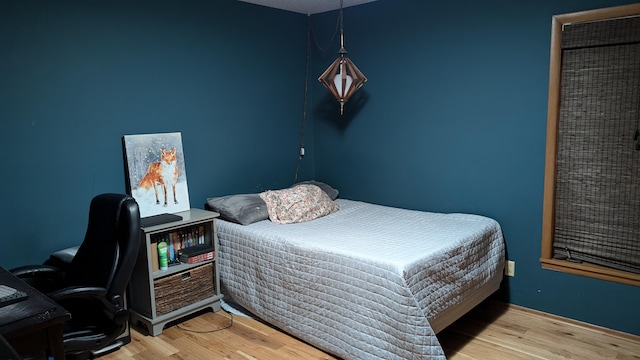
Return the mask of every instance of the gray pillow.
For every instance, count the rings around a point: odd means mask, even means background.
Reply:
[[[220,213],[221,219],[245,225],[249,225],[258,221],[265,220],[269,218],[267,207],[265,202],[260,198],[259,194],[239,194],[206,199],[208,206],[213,210]]]
[[[321,188],[328,195],[331,200],[334,200],[338,198],[339,192],[338,190],[325,183],[318,181],[312,180],[308,180],[310,181],[304,181],[297,184],[310,184],[315,185]]]

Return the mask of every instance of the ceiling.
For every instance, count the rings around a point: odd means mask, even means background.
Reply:
[[[245,2],[280,9],[309,15],[324,12],[335,10],[339,9],[341,0],[238,0]],[[375,1],[377,0],[342,0],[342,7],[344,8]]]

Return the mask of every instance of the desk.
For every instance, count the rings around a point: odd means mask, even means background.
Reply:
[[[5,269],[0,267],[0,282],[25,292],[29,295],[28,299],[0,308],[0,333],[15,350],[22,356],[30,355],[45,351],[47,355],[57,360],[64,360],[65,356],[62,338],[63,332],[62,323],[71,318],[70,313],[47,297],[15,276]]]

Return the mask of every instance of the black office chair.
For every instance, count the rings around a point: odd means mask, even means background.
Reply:
[[[91,202],[87,229],[84,239],[70,263],[63,269],[50,264],[21,266],[10,271],[47,295],[71,313],[72,319],[63,324],[63,341],[67,359],[86,359],[94,357],[91,352],[109,345],[128,328],[129,313],[126,307],[125,294],[136,260],[140,245],[140,216],[138,204],[132,197],[121,194],[102,194],[94,197]]]

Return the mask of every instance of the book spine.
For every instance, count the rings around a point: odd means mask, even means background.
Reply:
[[[215,251],[211,251],[209,252],[189,257],[183,256],[180,257],[180,261],[184,263],[192,264],[200,262],[214,259],[215,255]]]
[[[151,254],[152,270],[154,272],[159,270],[159,256],[158,251],[157,244],[158,243],[154,242],[150,244],[151,246],[151,251],[150,249]]]

